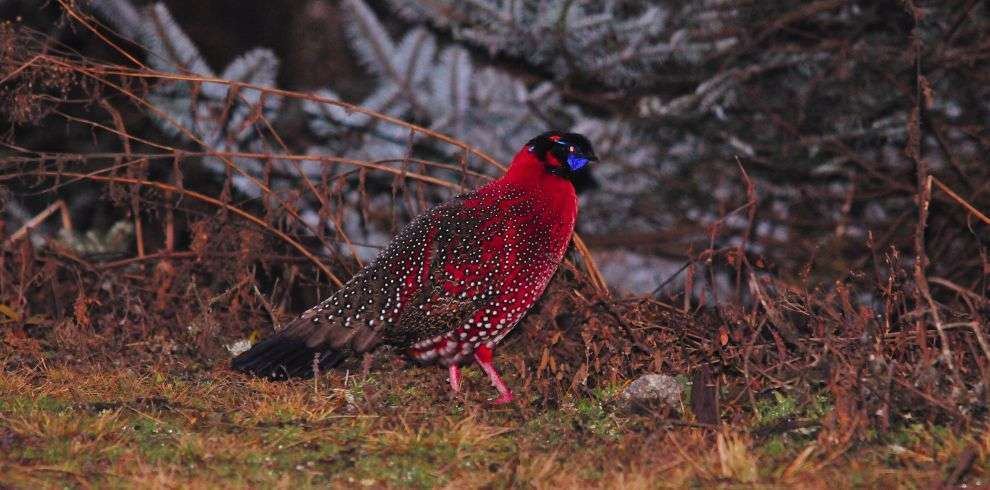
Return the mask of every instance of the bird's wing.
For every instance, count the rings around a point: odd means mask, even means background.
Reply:
[[[465,203],[476,196],[469,193],[439,206],[423,218],[427,232],[423,233],[427,238],[422,256],[418,258],[422,266],[415,271],[415,277],[406,276],[400,295],[400,308],[391,310],[396,315],[392,325],[382,332],[384,341],[402,348],[408,347],[418,340],[451,330],[481,306],[479,299],[462,293],[462,282],[468,269],[476,266],[480,249],[479,228],[484,226],[484,210],[466,207]]]
[[[536,258],[547,244],[535,222],[531,207],[512,193],[505,193],[502,197],[488,200],[480,205],[462,207],[450,221],[451,236],[441,234],[435,241],[429,276],[403,311],[394,334],[402,338],[389,339],[390,344],[413,348],[412,354],[419,359],[428,360],[428,356],[416,356],[416,352],[434,348],[444,336],[455,342],[446,344],[450,350],[456,342],[460,349],[475,345],[487,338],[496,339],[514,325],[541,292],[549,275],[541,273],[540,268],[547,268],[551,275],[557,264]]]
[[[538,208],[541,203],[530,195],[508,188],[493,198],[469,208],[457,223],[471,223],[458,234],[462,247],[452,241],[451,252],[432,268],[433,279],[428,295],[424,290],[420,296],[430,300],[410,306],[400,324],[402,330],[411,332],[406,343],[413,358],[424,362],[438,359],[445,364],[453,364],[461,361],[483,345],[490,349],[511,330],[540,297],[560,263],[573,229],[573,218],[569,221]],[[460,302],[448,321],[441,323],[433,321],[438,305],[445,305],[448,300]],[[422,325],[412,330],[408,325]]]
[[[330,367],[351,354],[369,351],[384,340],[402,347],[417,336],[416,329],[442,330],[476,309],[472,301],[456,297],[444,297],[439,301],[428,301],[432,308],[429,321],[411,320],[419,317],[408,312],[413,310],[424,311],[421,307],[442,288],[445,264],[461,262],[458,258],[470,255],[473,244],[467,242],[477,224],[466,219],[465,202],[473,197],[474,192],[457,197],[432,209],[416,218],[399,233],[379,256],[330,297],[233,360],[232,364],[235,369],[273,378],[311,376],[315,366]]]

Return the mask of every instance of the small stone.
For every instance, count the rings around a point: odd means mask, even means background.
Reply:
[[[635,380],[623,391],[622,398],[629,402],[647,402],[658,401],[666,405],[676,408],[680,406],[681,393],[683,389],[680,383],[672,376],[657,374],[646,374]]]

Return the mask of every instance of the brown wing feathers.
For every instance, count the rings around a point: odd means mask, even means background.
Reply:
[[[450,234],[449,219],[455,216],[460,200],[453,200],[412,221],[374,262],[356,275],[331,297],[305,313],[282,330],[267,338],[233,359],[232,367],[237,370],[274,379],[313,376],[314,357],[321,369],[332,367],[350,355],[369,351],[384,340],[401,347],[415,340],[429,324],[431,330],[449,328],[450,313],[431,318],[420,318],[419,307],[433,292],[437,264],[446,254],[446,246],[437,242],[448,242]]]

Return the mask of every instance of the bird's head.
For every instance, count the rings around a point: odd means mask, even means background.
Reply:
[[[588,165],[592,162],[598,161],[590,142],[585,136],[577,133],[565,133],[557,131],[549,131],[539,135],[526,143],[520,153],[534,159],[541,164],[544,170],[549,173],[572,181],[587,172]]]

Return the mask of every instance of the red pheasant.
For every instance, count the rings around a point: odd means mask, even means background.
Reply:
[[[412,221],[371,264],[351,278],[339,291],[270,337],[233,359],[233,368],[273,379],[312,376],[314,366],[331,367],[350,355],[367,352],[384,343],[403,349],[417,362],[437,362],[449,367],[451,388],[460,391],[460,364],[474,357],[500,394],[495,403],[509,403],[513,396],[492,365],[493,349],[540,297],[562,259],[574,229],[577,212],[577,199],[572,180],[589,162],[597,160],[589,141],[581,134],[550,131],[530,140],[515,156],[507,173],[500,179],[441,204]]]

